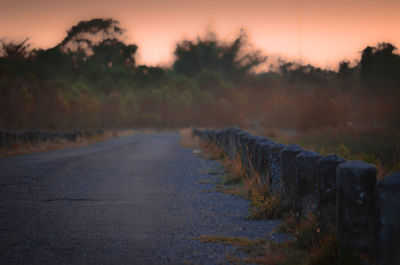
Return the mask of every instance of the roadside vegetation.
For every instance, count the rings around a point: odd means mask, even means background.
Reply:
[[[59,140],[40,143],[30,144],[19,144],[10,148],[6,148],[0,149],[0,157],[6,157],[16,155],[36,153],[48,151],[57,150],[76,147],[86,146],[112,138],[131,135],[138,133],[150,133],[154,130],[131,130],[120,130],[106,131],[102,134],[98,135],[93,135],[89,137],[78,137],[74,142],[59,139]]]
[[[373,44],[363,49],[357,62],[341,61],[336,69],[325,69],[284,59],[272,60],[252,46],[243,29],[231,41],[223,41],[212,31],[193,40],[183,39],[177,42],[174,51],[174,61],[166,67],[139,65],[136,60],[140,47],[133,43],[126,43],[126,32],[117,20],[109,18],[96,18],[79,22],[68,29],[66,34],[56,46],[47,49],[33,48],[28,38],[20,41],[0,39],[0,130],[57,130],[127,128],[137,127],[180,128],[191,126],[220,127],[236,125],[240,127],[253,129],[274,128],[301,132],[326,128],[345,128],[388,127],[398,131],[400,124],[400,57],[396,48],[390,43]]]
[[[378,178],[381,178],[394,172],[400,170],[400,130],[393,128],[383,127],[353,128],[328,128],[313,130],[286,133],[288,132],[276,129],[261,130],[257,133],[278,142],[288,144],[295,143],[303,147],[308,150],[313,150],[323,155],[336,154],[348,160],[361,160],[372,164],[376,166],[378,170]]]
[[[250,169],[250,173],[246,173],[240,159],[235,159],[231,160],[226,156],[222,150],[212,143],[197,142],[197,148],[201,148],[203,156],[208,159],[216,159],[224,166],[225,170],[220,177],[220,182],[216,186],[217,191],[243,197],[249,200],[249,219],[283,219],[276,232],[290,234],[291,238],[284,242],[276,242],[262,238],[251,240],[247,238],[204,235],[197,239],[205,243],[214,243],[227,244],[236,246],[238,251],[245,253],[245,258],[241,257],[227,256],[227,259],[234,264],[244,264],[242,263],[277,265],[279,264],[292,265],[315,265],[322,264],[331,265],[338,264],[337,244],[335,235],[329,234],[321,231],[318,227],[316,217],[312,215],[305,219],[297,221],[290,209],[284,205],[281,198],[269,194],[267,187],[260,179],[261,178]],[[350,256],[346,264],[352,264],[357,265],[358,260],[354,260]]]

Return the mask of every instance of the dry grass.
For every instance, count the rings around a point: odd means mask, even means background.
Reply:
[[[218,146],[217,144],[213,143],[211,143],[201,142],[200,146],[203,151],[204,157],[207,159],[217,160],[221,160],[225,159],[226,155],[223,149]]]
[[[181,136],[181,140],[180,143],[183,147],[192,148],[198,148],[200,143],[200,139],[192,134],[192,129],[190,128],[184,128],[179,131]]]
[[[289,217],[280,224],[280,232],[284,232],[293,235],[294,239],[283,243],[276,243],[263,239],[251,240],[246,238],[213,236],[203,236],[198,239],[203,242],[227,244],[235,246],[241,251],[247,254],[247,258],[227,257],[230,262],[237,264],[249,263],[260,264],[310,265],[325,264],[329,265],[338,264],[336,237],[332,235],[322,235],[317,226],[317,222],[315,216],[311,215],[297,223],[294,214],[289,214],[289,209],[285,208],[280,197],[270,195],[268,191],[269,187],[253,169],[251,163],[247,171],[240,158],[231,160],[223,154],[222,150],[214,144],[208,144],[203,142],[199,145],[206,157],[213,159],[218,159],[225,168],[225,172],[221,177],[221,183],[216,186],[217,191],[245,197],[250,200],[250,214],[249,218],[256,219],[266,218],[271,219],[281,218],[286,215]]]
[[[256,246],[265,245],[267,242],[267,240],[263,239],[250,240],[250,239],[242,237],[236,237],[216,236],[207,236],[203,235],[197,240],[199,240],[206,243],[219,243],[237,246],[241,247],[246,246]]]
[[[283,217],[283,216],[287,211],[287,209],[283,206],[281,198],[277,196],[270,195],[265,197],[253,198],[252,201],[251,213],[250,218],[255,219],[278,219]]]
[[[0,157],[5,157],[17,155],[36,153],[62,149],[78,147],[87,146],[97,142],[104,141],[108,139],[118,137],[131,135],[137,133],[142,133],[146,131],[140,130],[125,130],[123,131],[107,131],[100,135],[95,135],[88,138],[84,137],[78,137],[76,141],[73,142],[65,140],[59,140],[52,142],[48,142],[33,144],[22,144],[10,149],[4,149],[0,150]],[[148,132],[145,133],[150,133],[150,131]]]
[[[290,214],[280,223],[278,231],[282,233],[288,233],[292,234],[295,232],[296,226],[297,225],[296,218],[294,212],[290,212]]]
[[[250,214],[249,218],[254,219],[264,219],[262,218],[272,219],[281,218],[286,211],[282,204],[281,198],[277,196],[272,196],[269,192],[268,182],[262,181],[260,175],[254,171],[251,162],[249,166],[250,173],[247,172],[242,164],[240,157],[233,160],[224,160],[223,163],[227,171],[227,177],[225,177],[224,184],[231,184],[242,183],[241,190],[240,191],[236,190],[234,193],[245,194],[245,197],[251,201],[250,206]]]
[[[281,198],[277,196],[271,196],[268,191],[269,189],[268,184],[262,181],[260,175],[253,170],[253,165],[249,163],[249,171],[247,171],[239,156],[237,156],[233,159],[231,159],[225,155],[221,149],[215,143],[206,143],[202,142],[200,145],[206,157],[210,159],[219,159],[221,163],[225,168],[225,172],[221,177],[221,183],[215,188],[220,192],[243,197],[250,200],[250,219],[260,219],[265,218],[272,219],[281,218],[286,211],[282,204]]]
[[[266,251],[268,247],[269,243],[266,239],[259,239],[251,240],[247,238],[241,237],[214,236],[208,236],[202,235],[198,240],[205,243],[218,243],[235,246],[239,249],[238,250],[252,255],[256,254],[260,255]]]
[[[250,178],[249,177],[246,171],[241,162],[240,158],[236,157],[238,158],[236,158],[232,160],[228,158],[225,159],[221,161],[221,162],[225,169],[225,173],[222,177],[222,184],[228,185],[231,184],[235,184],[244,183],[246,179]]]
[[[295,143],[309,150],[313,150],[323,155],[336,154],[348,160],[361,160],[373,164],[377,167],[379,179],[393,172],[400,170],[400,132],[399,128],[381,127],[365,127],[355,128],[348,127],[344,128],[327,128],[302,131],[293,131],[289,133],[276,129],[270,129],[257,132],[271,139],[287,144]]]
[[[310,235],[309,230],[314,224],[314,219],[309,219],[302,224],[297,226],[296,231],[300,237],[306,237],[301,239],[297,238],[294,240],[281,243],[277,243],[264,239],[259,239],[251,240],[247,238],[239,237],[213,236],[201,236],[198,240],[207,243],[218,243],[236,246],[238,251],[245,252],[247,257],[243,258],[228,256],[227,259],[231,262],[237,264],[242,264],[246,263],[274,265],[282,264],[289,265],[331,265],[338,264],[337,248],[336,237],[328,235],[317,239],[308,237]],[[300,244],[299,240],[303,242],[306,241],[313,243],[305,246]]]
[[[204,184],[202,185],[207,184],[216,184],[216,181],[214,180],[209,180],[204,179],[200,180],[194,184]]]

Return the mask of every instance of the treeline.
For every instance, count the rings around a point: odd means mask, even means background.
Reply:
[[[352,65],[347,61],[341,61],[338,72],[281,60],[269,72],[255,73],[254,69],[267,61],[267,57],[254,49],[250,49],[244,31],[232,42],[222,42],[212,33],[195,40],[183,40],[176,45],[174,62],[171,68],[152,67],[136,64],[135,57],[138,47],[124,42],[124,31],[114,19],[93,19],[80,22],[68,30],[65,38],[57,46],[47,49],[31,49],[27,39],[21,42],[2,41],[0,48],[0,130],[38,129],[56,129],[60,130],[106,128],[146,127],[221,126],[237,125],[242,127],[255,126],[273,126],[292,129],[305,129],[328,126],[391,125],[400,125],[400,58],[394,46],[383,42],[376,47],[365,47],[358,63]]]

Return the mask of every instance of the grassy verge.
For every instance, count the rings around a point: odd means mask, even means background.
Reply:
[[[257,239],[251,240],[247,238],[239,237],[211,236],[201,236],[198,240],[205,243],[218,243],[231,245],[237,247],[237,250],[246,254],[245,258],[228,256],[227,259],[235,264],[242,264],[247,263],[256,264],[279,265],[334,265],[339,264],[337,252],[337,244],[335,236],[321,234],[317,226],[316,217],[311,216],[297,224],[290,221],[284,222],[286,224],[284,231],[293,235],[295,239],[280,243],[265,239]],[[348,259],[345,264],[357,265],[361,264],[358,260],[352,259]]]
[[[88,138],[84,137],[79,137],[76,141],[72,142],[64,140],[51,141],[42,143],[32,144],[24,144],[8,149],[0,149],[0,157],[6,157],[16,155],[36,153],[69,148],[77,147],[86,146],[112,138],[129,135],[139,132],[134,130],[126,130],[124,131],[107,131],[103,133],[105,134],[99,135],[95,135]]]
[[[221,192],[241,196],[249,200],[250,219],[274,219],[286,217],[280,226],[279,232],[290,233],[294,239],[283,243],[278,243],[263,239],[259,239],[251,240],[247,238],[235,237],[211,236],[203,236],[197,239],[206,243],[214,243],[227,244],[236,246],[238,251],[246,253],[246,258],[233,257],[229,256],[226,258],[231,262],[237,264],[249,263],[258,264],[284,264],[288,265],[325,264],[329,265],[338,264],[336,238],[331,235],[322,235],[317,226],[316,218],[313,215],[297,224],[288,208],[284,207],[281,198],[272,195],[268,193],[268,186],[262,182],[260,176],[251,170],[252,166],[250,165],[250,170],[245,170],[244,166],[239,158],[230,160],[216,144],[197,143],[196,148],[200,148],[204,157],[208,159],[217,159],[224,166],[225,170],[216,189]]]
[[[259,132],[259,134],[267,137],[273,140],[286,144],[295,143],[307,149],[316,151],[323,155],[336,154],[348,160],[361,160],[375,165],[378,170],[378,177],[381,178],[395,171],[400,170],[400,129],[396,128],[382,128],[346,128],[338,129],[329,128],[292,133],[285,133],[276,129],[270,129]]]
[[[323,232],[319,229],[316,217],[312,215],[297,221],[290,209],[284,206],[282,199],[268,193],[268,186],[260,180],[260,176],[253,171],[251,165],[249,165],[250,170],[245,170],[240,158],[231,160],[214,144],[207,144],[194,141],[194,146],[200,149],[203,156],[209,159],[218,159],[225,169],[216,188],[220,192],[241,196],[249,200],[250,213],[249,218],[254,219],[279,219],[284,218],[279,227],[277,232],[286,233],[292,235],[292,239],[282,243],[273,242],[265,239],[259,239],[251,240],[247,238],[212,236],[203,236],[197,239],[206,243],[218,243],[236,246],[238,251],[246,253],[246,258],[228,256],[227,259],[234,264],[250,263],[255,264],[307,265],[327,265],[346,264],[350,265],[375,264],[367,257],[350,251],[339,259],[336,235]],[[381,175],[396,169],[398,155],[397,139],[392,138],[397,134],[392,132],[380,147],[384,150],[390,149],[388,157],[390,162],[382,163],[380,157],[378,163],[364,158],[370,156],[375,159],[380,154],[375,152],[378,147],[364,146],[374,141],[373,134],[363,137],[355,135],[343,135],[343,141],[338,143],[338,135],[321,131],[292,135],[285,135],[272,131],[264,134],[270,138],[286,143],[295,142],[309,149],[315,150],[324,155],[331,153],[335,153],[347,159],[360,159],[377,165]]]

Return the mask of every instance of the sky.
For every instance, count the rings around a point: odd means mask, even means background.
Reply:
[[[122,27],[126,29],[127,43],[134,43],[138,45],[138,63],[150,65],[165,65],[173,61],[173,53],[176,43],[184,39],[193,39],[206,33],[207,29],[212,29],[225,41],[233,40],[239,33],[241,28],[245,29],[254,48],[271,57],[281,56],[287,59],[310,63],[319,67],[334,69],[340,61],[346,59],[352,61],[360,57],[360,51],[368,45],[375,45],[379,42],[390,42],[400,49],[400,0],[234,0],[129,0],[0,0],[0,39],[19,40],[29,37],[33,47],[40,48],[48,48],[56,45],[64,38],[68,29],[80,21],[100,17],[117,19]]]

